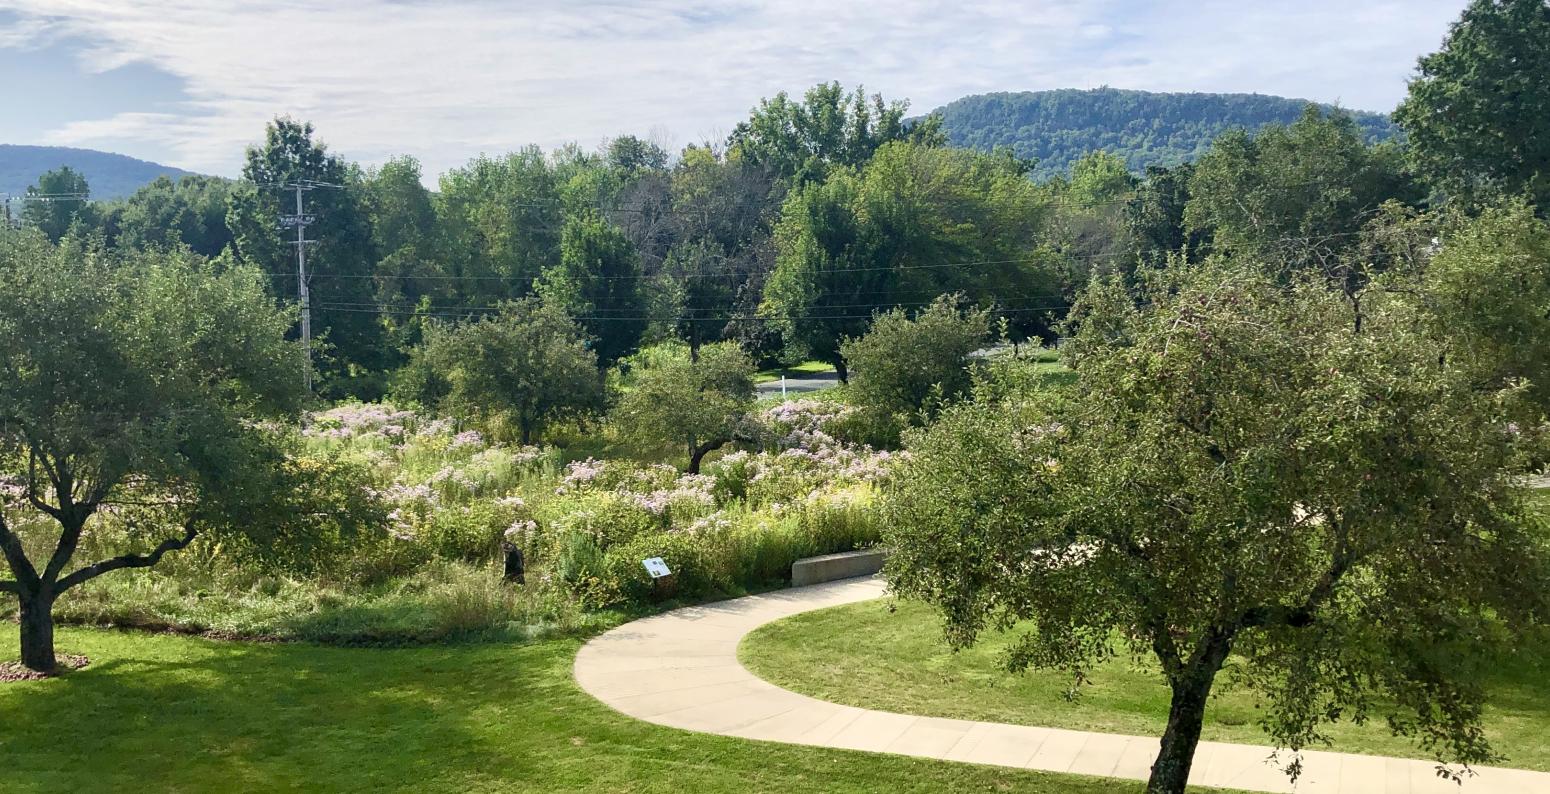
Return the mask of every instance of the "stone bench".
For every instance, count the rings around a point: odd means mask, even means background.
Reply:
[[[870,549],[832,554],[798,560],[793,563],[791,581],[792,587],[797,587],[875,574],[882,568],[887,556],[887,550],[875,547]]]

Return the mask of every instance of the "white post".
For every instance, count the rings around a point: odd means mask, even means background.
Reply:
[[[785,399],[787,395],[786,376],[783,371],[781,378],[781,390],[782,398]]]

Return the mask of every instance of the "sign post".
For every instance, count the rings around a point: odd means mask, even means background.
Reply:
[[[672,594],[675,588],[675,580],[669,567],[661,557],[643,559],[642,563],[652,580],[652,594],[653,600],[663,600]]]

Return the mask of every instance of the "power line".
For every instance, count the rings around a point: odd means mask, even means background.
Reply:
[[[1052,251],[1043,256],[993,260],[978,260],[918,265],[890,265],[853,268],[833,268],[821,270],[822,274],[860,272],[936,269],[1004,264],[1038,264],[1053,258],[1080,259],[1110,257],[1114,254],[1070,255]],[[506,276],[448,275],[402,276],[388,276],[384,278],[411,280],[488,281],[517,283],[524,280],[520,277]],[[747,275],[747,271],[737,270],[691,273],[676,278],[681,279],[731,277]],[[663,275],[659,273],[590,277],[601,280],[643,280],[659,278]],[[346,279],[375,279],[384,277],[377,274],[319,274],[323,278]],[[282,273],[265,272],[264,275],[275,277],[289,275]]]
[[[1081,254],[1051,250],[1040,255],[1019,258],[978,260],[912,265],[887,265],[852,268],[829,268],[818,271],[822,275],[845,273],[889,271],[909,271],[1010,264],[1041,264],[1054,260],[1077,261],[1097,261],[1135,258],[1131,252],[1122,251]],[[422,275],[340,274],[317,274],[318,278],[420,281],[490,281],[520,284],[527,279],[514,276],[432,274]],[[1364,235],[1363,231],[1354,231],[1281,238],[1263,241],[1262,245],[1318,241]],[[749,270],[728,270],[701,272],[669,277],[680,280],[704,278],[732,278],[749,275]],[[662,273],[590,277],[597,280],[649,280],[663,277]],[[264,271],[265,276],[280,277],[290,274]]]
[[[569,319],[588,321],[634,321],[657,320],[680,322],[764,322],[792,320],[851,319],[869,319],[878,312],[862,313],[797,315],[781,317],[771,317],[760,315],[729,315],[725,317],[704,318],[690,316],[660,317],[649,315],[621,316],[575,315]],[[317,308],[334,312],[408,316],[461,318],[473,314],[497,312],[499,307],[469,307],[461,311],[454,307],[445,307],[433,310],[419,311],[384,308],[338,307],[332,304],[319,303]],[[1009,309],[989,309],[990,313],[996,316],[1068,309],[1070,304],[1057,305],[1025,307]],[[893,306],[879,306],[877,311],[886,311]]]

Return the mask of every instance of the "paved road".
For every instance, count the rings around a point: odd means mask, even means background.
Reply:
[[[573,674],[582,688],[617,711],[645,721],[689,730],[767,741],[891,753],[974,763],[1144,780],[1158,747],[1157,738],[912,716],[833,704],[781,689],[752,675],[737,661],[737,648],[744,635],[765,623],[810,610],[876,598],[884,594],[884,583],[874,577],[790,589],[674,611],[625,624],[590,640],[578,653]],[[1298,794],[1368,794],[1385,791],[1412,794],[1515,794],[1550,791],[1550,773],[1481,767],[1460,786],[1437,778],[1433,762],[1317,751],[1304,752],[1304,771],[1295,790],[1283,772],[1269,761],[1270,747],[1200,742],[1190,784]]]
[[[839,382],[836,372],[832,372],[805,374],[801,377],[793,378],[787,378],[785,382],[787,395],[796,395],[814,392],[836,386]],[[782,392],[782,383],[779,379],[755,385],[759,397],[779,396]]]

